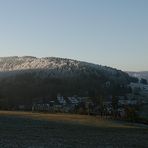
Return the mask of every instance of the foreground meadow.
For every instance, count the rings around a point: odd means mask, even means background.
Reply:
[[[143,125],[131,124],[131,123],[115,121],[111,120],[101,119],[98,117],[94,117],[82,115],[57,114],[32,113],[28,112],[16,112],[0,111],[0,147],[5,148],[50,148],[48,147],[55,148],[104,148],[147,148],[148,146],[148,127]]]

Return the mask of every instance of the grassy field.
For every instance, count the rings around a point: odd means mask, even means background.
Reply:
[[[48,147],[55,148],[148,148],[148,126],[141,125],[124,122],[115,121],[111,120],[101,119],[98,117],[85,116],[81,115],[57,114],[31,113],[29,112],[16,112],[0,111],[0,148],[50,148]]]

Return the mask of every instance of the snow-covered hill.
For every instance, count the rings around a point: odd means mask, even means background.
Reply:
[[[80,62],[72,60],[69,60],[57,58],[39,58],[27,56],[23,57],[8,57],[0,58],[0,71],[11,71],[20,70],[37,69],[52,69],[61,68],[67,66],[67,65],[76,67],[77,68]]]
[[[20,57],[14,56],[16,57],[1,57],[0,60],[0,75],[6,76],[12,74],[27,71],[40,71],[40,74],[48,76],[72,76],[82,73],[86,75],[92,75],[92,74],[97,76],[102,75],[114,78],[124,78],[122,79],[129,77],[125,73],[119,70],[108,67],[90,63],[75,60],[69,59],[59,58],[51,57],[39,58],[28,56]]]
[[[81,69],[79,68],[84,68],[86,66],[90,66],[88,67],[103,69],[109,71],[113,74],[115,74],[117,70],[106,67],[85,62],[78,61],[69,59],[59,58],[51,57],[39,58],[28,56],[20,57],[14,56],[16,57],[1,57],[0,60],[0,71],[11,71],[20,70],[37,69],[55,69],[59,68],[60,69],[65,68],[63,69],[72,70],[69,68]]]

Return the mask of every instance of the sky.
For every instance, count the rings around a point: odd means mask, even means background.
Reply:
[[[27,55],[39,57],[60,57],[74,59],[109,66],[126,71],[148,71],[148,0],[0,0],[0,57],[7,56],[25,56]]]

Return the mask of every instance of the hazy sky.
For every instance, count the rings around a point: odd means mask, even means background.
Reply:
[[[59,57],[70,58],[105,65],[110,66],[124,70],[133,70],[137,71],[144,70],[148,70],[148,0],[0,0],[0,56],[10,56],[19,55],[17,56],[30,55],[40,57],[54,56]]]

